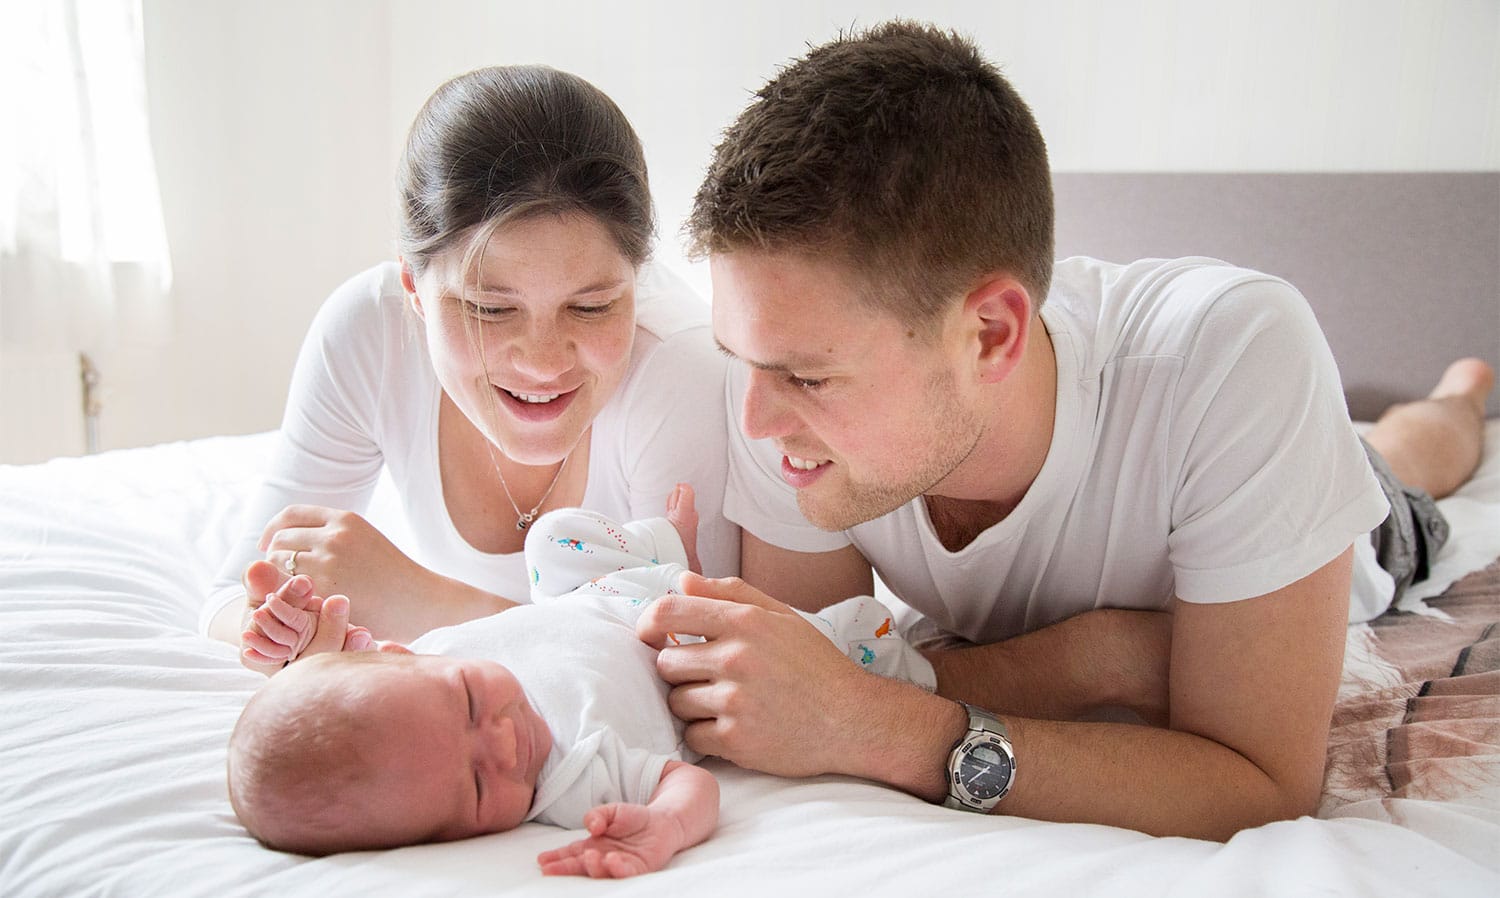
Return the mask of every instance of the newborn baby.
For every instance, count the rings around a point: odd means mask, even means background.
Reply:
[[[660,869],[675,853],[708,837],[718,821],[718,784],[682,743],[683,726],[667,708],[668,686],[655,674],[655,649],[636,638],[635,621],[652,600],[676,589],[677,579],[690,565],[697,523],[690,488],[682,485],[669,502],[668,518],[623,524],[577,509],[549,513],[532,526],[525,545],[534,603],[424,635],[407,647],[374,641],[361,628],[349,627],[343,652],[313,655],[283,669],[250,699],[231,737],[228,784],[234,809],[250,832],[269,847],[314,855],[449,840],[512,829],[528,819],[589,831],[587,837],[538,857],[543,873],[622,877]],[[930,664],[893,635],[884,606],[861,596],[809,618],[871,670],[934,686]],[[263,631],[297,654],[310,643],[319,621],[308,578],[297,576],[255,612]]]

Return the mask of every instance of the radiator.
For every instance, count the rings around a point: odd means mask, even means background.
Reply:
[[[81,353],[0,349],[0,464],[24,464],[42,461],[61,455],[81,455],[90,449],[90,432],[98,414],[87,414],[87,404],[94,404],[93,388],[98,378]],[[91,382],[86,390],[86,372]]]

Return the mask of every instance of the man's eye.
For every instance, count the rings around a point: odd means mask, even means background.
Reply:
[[[801,389],[809,391],[813,391],[818,389],[828,382],[826,379],[817,379],[803,378],[795,376],[789,376],[789,380],[792,385]]]

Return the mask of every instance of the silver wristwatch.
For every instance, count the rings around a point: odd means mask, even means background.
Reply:
[[[1005,797],[1015,781],[1016,767],[1014,752],[1005,726],[996,716],[985,710],[960,702],[969,717],[968,729],[951,750],[948,760],[947,773],[949,784],[948,796],[944,802],[945,807],[988,813]]]

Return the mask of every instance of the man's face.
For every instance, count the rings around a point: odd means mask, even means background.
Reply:
[[[751,439],[771,439],[782,452],[782,478],[797,490],[799,507],[811,524],[837,531],[880,516],[937,487],[973,450],[983,432],[972,406],[977,396],[971,370],[964,363],[966,345],[959,330],[944,325],[931,336],[871,307],[860,295],[861,283],[842,265],[801,255],[740,251],[712,257],[713,328],[721,347],[751,366],[740,425]]]

